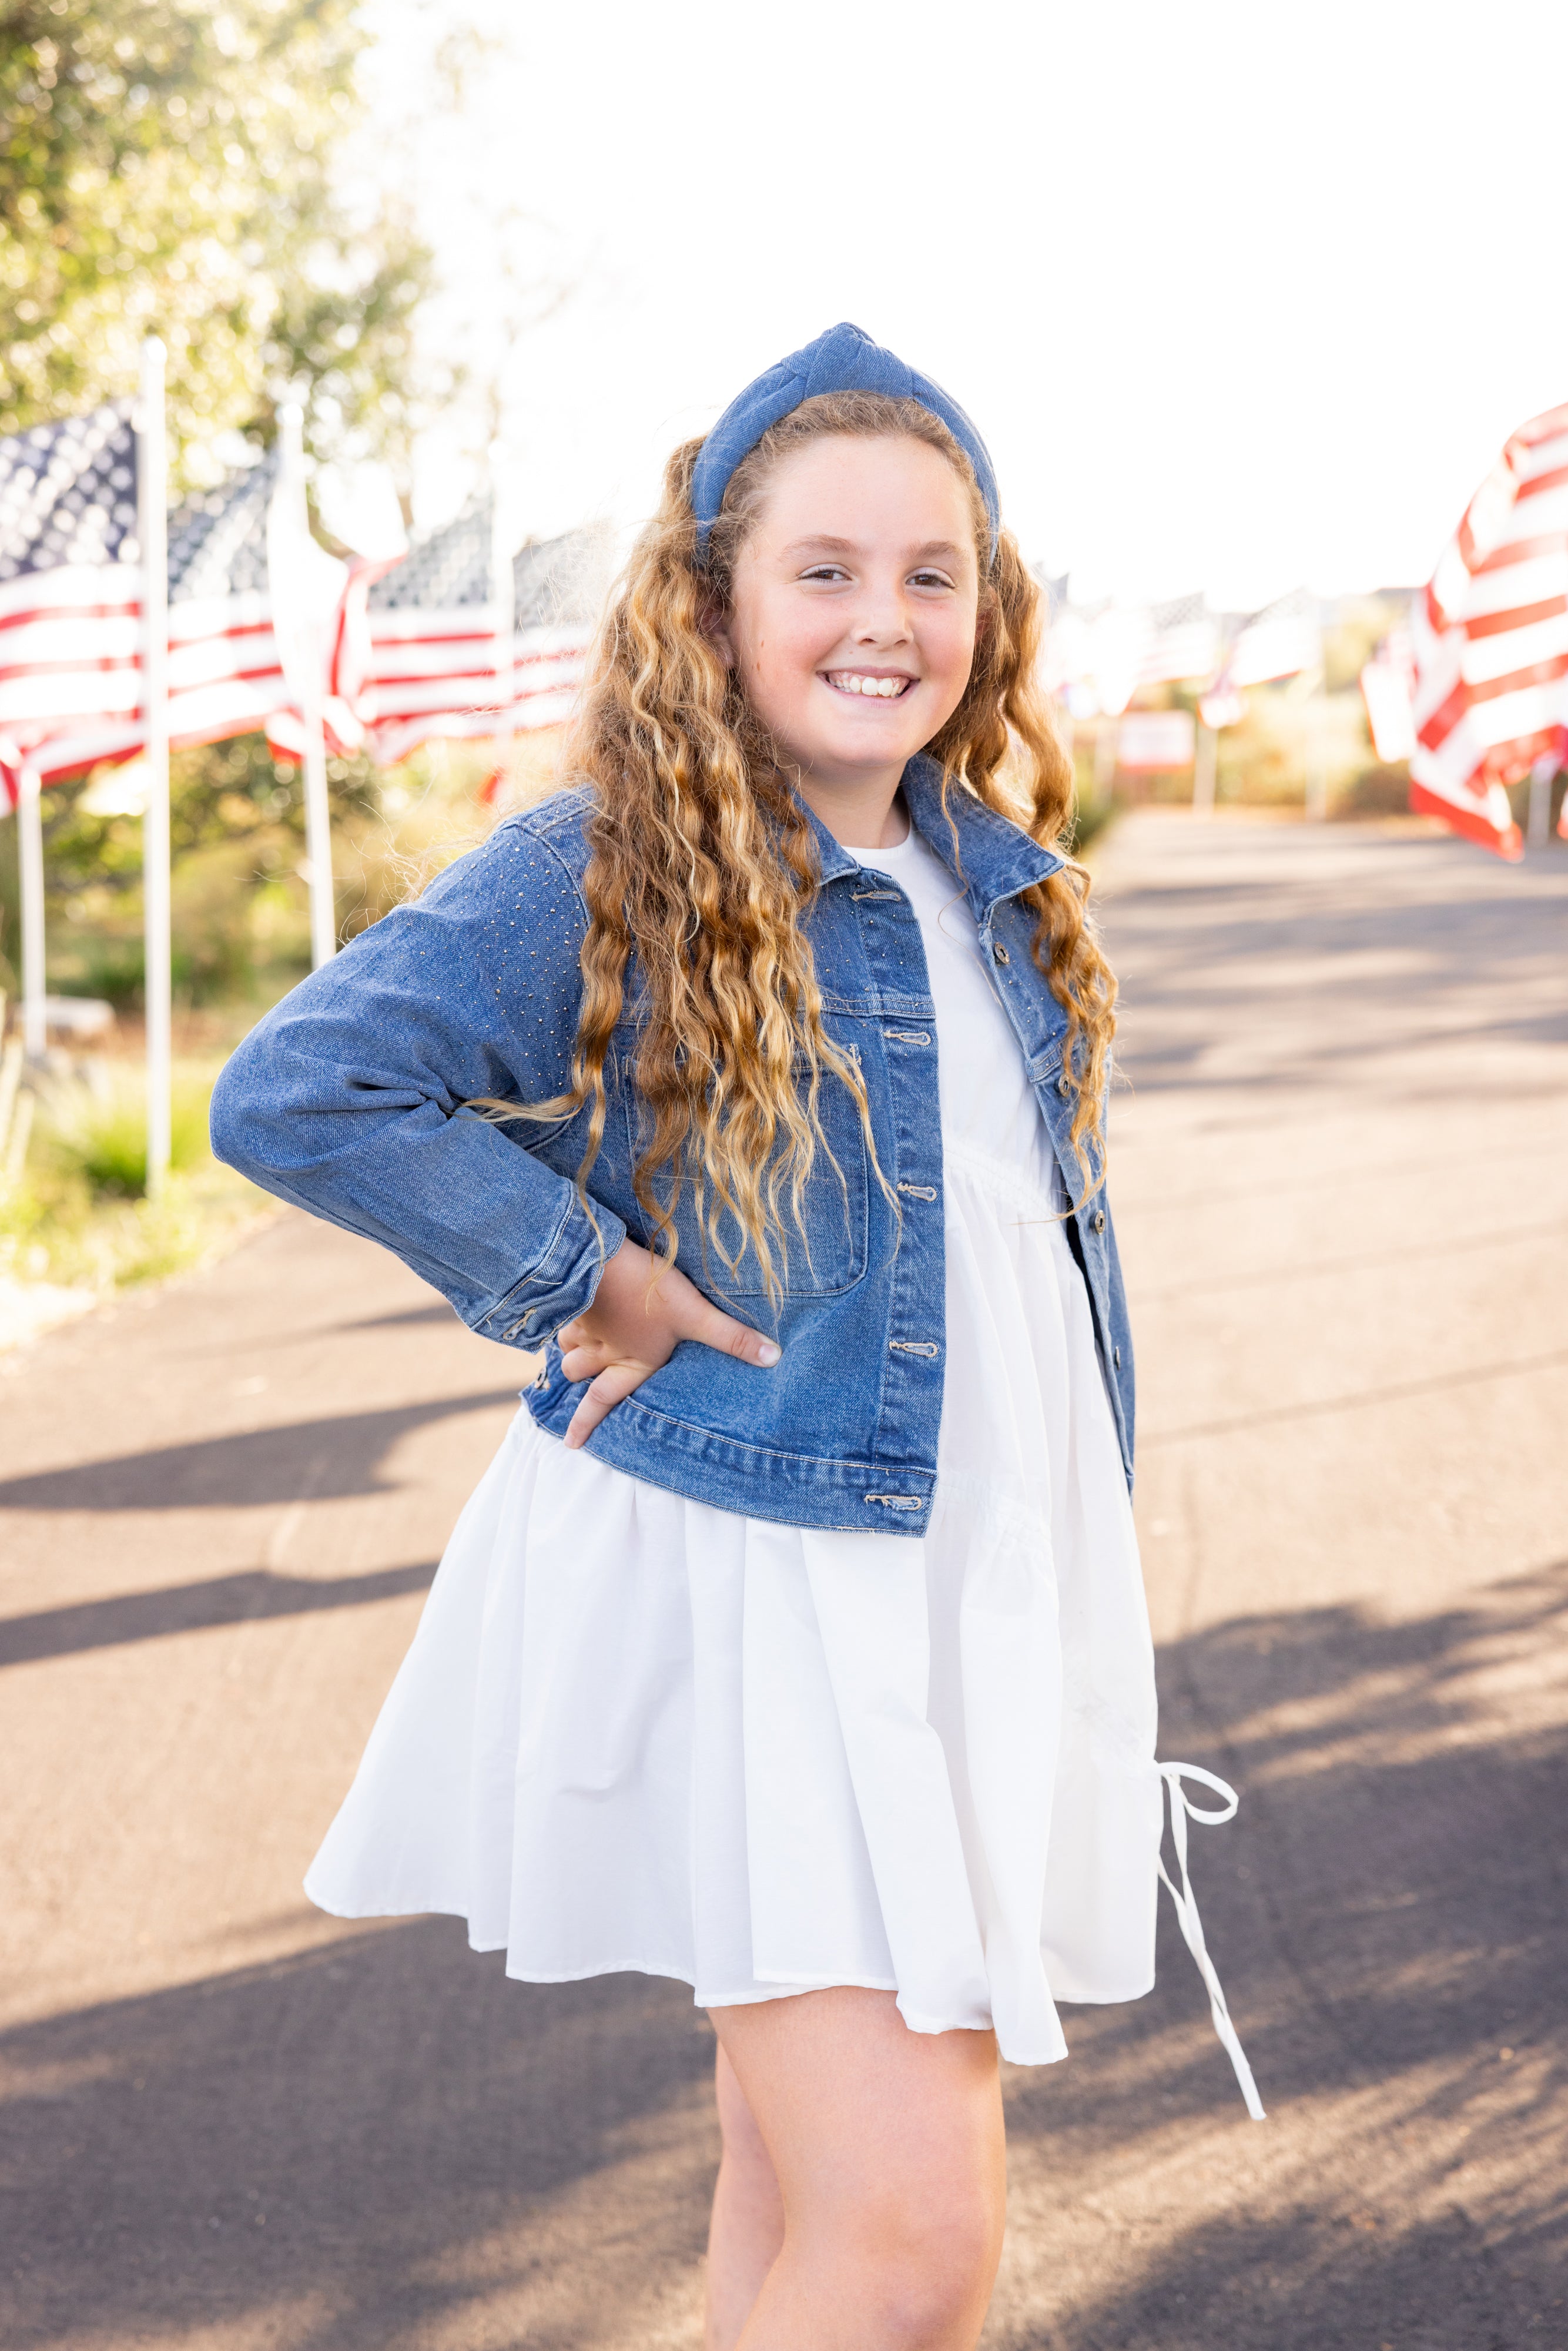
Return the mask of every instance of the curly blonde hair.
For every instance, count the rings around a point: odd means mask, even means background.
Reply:
[[[803,1247],[802,1190],[820,1150],[831,1159],[817,1113],[823,1081],[844,1085],[857,1103],[875,1167],[863,1081],[854,1059],[827,1034],[803,914],[819,885],[814,836],[790,785],[787,760],[765,731],[713,642],[713,620],[728,608],[735,564],[779,459],[820,436],[914,438],[945,455],[969,493],[981,575],[975,663],[961,703],[926,750],[941,765],[943,799],[965,792],[1016,820],[1042,844],[1066,850],[1073,809],[1073,776],[1037,683],[1044,600],[1006,529],[991,559],[989,521],[967,458],[944,423],[916,402],[852,392],[811,398],[770,428],[734,473],[704,561],[689,489],[701,439],[679,446],[667,464],[660,508],[639,538],[601,629],[568,751],[567,772],[595,789],[584,889],[591,923],[580,957],[584,986],[570,1093],[540,1113],[591,1105],[588,1141],[578,1180],[581,1196],[605,1128],[605,1061],[635,969],[638,1041],[632,1079],[646,1118],[632,1182],[659,1254],[674,1257],[674,1207],[689,1186],[702,1235],[732,1270],[748,1241],[776,1298],[775,1249],[787,1268],[786,1202]],[[1033,956],[1068,1019],[1063,1065],[1077,1093],[1071,1134],[1087,1197],[1103,1181],[1102,1104],[1108,1076],[1116,986],[1088,919],[1088,875],[1072,862],[1025,894],[1037,917]]]

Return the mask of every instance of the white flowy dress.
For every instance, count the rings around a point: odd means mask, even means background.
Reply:
[[[357,1776],[305,1881],[311,1900],[340,1917],[454,1912],[478,1949],[505,1949],[509,1975],[550,1982],[632,1970],[685,1980],[706,2008],[847,1984],[889,1990],[911,2029],[994,2028],[1004,2057],[1034,2064],[1067,2054],[1056,2002],[1131,2000],[1151,1988],[1163,1805],[1152,1646],[1131,1507],[1085,1290],[1061,1219],[1066,1196],[1012,1030],[989,983],[968,905],[915,830],[901,846],[857,853],[904,890],[921,924],[936,1011],[945,1186],[946,1357],[935,1505],[924,1538],[804,1529],[742,1517],[632,1478],[538,1429],[524,1408],[461,1517]],[[1182,1867],[1176,1902],[1228,2048],[1233,2043]],[[1165,1767],[1182,1855],[1187,1811],[1176,1766]]]

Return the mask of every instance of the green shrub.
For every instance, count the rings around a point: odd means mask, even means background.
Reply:
[[[1081,856],[1096,837],[1109,825],[1116,812],[1115,801],[1109,793],[1081,798],[1077,800],[1071,828],[1072,851],[1075,856]]]
[[[176,1064],[173,1112],[173,1170],[156,1202],[144,1196],[143,1093],[139,1068],[110,1063],[110,1092],[74,1082],[52,1085],[43,1093],[20,1181],[0,1190],[0,1278],[105,1291],[186,1270],[229,1246],[272,1207],[244,1177],[212,1158],[205,1139],[206,1104],[221,1061],[205,1058]]]
[[[144,1085],[136,1080],[119,1074],[103,1095],[82,1087],[54,1092],[48,1099],[46,1118],[49,1155],[84,1178],[95,1195],[139,1199],[146,1191],[146,1111]],[[193,1168],[207,1158],[209,1085],[176,1084],[172,1102],[171,1165],[176,1169]]]
[[[144,989],[144,951],[141,937],[105,933],[66,941],[64,954],[57,953],[56,963],[67,967],[52,974],[52,984],[60,994],[83,996],[109,1001],[120,1011],[141,1009]]]

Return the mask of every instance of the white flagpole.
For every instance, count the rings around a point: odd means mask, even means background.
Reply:
[[[1122,714],[1109,715],[1102,712],[1098,722],[1094,746],[1094,785],[1097,798],[1103,798],[1113,789],[1118,765],[1118,746]]]
[[[323,705],[323,681],[313,653],[302,665],[301,708],[305,737],[303,777],[313,967],[319,968],[337,952],[337,929]],[[303,444],[303,410],[292,402],[279,410],[283,492],[296,502],[298,529],[308,535]]]
[[[1561,763],[1557,752],[1553,750],[1539,757],[1531,769],[1527,828],[1527,845],[1532,851],[1545,850],[1549,841],[1551,789]]]
[[[41,814],[41,781],[37,767],[25,760],[18,770],[16,812],[22,946],[24,1055],[29,1060],[41,1057],[47,1049],[44,861]]]
[[[492,442],[489,453],[491,507],[491,592],[495,611],[494,657],[497,706],[502,716],[494,746],[498,767],[506,770],[509,787],[513,736],[507,715],[514,700],[516,600],[510,517],[504,510],[500,444]]]
[[[1313,625],[1316,646],[1316,661],[1309,676],[1305,724],[1305,812],[1309,821],[1325,821],[1328,811],[1326,668],[1320,612]]]
[[[1206,725],[1199,716],[1197,726],[1192,807],[1194,813],[1201,817],[1212,815],[1215,806],[1218,758],[1218,730]]]
[[[172,973],[168,696],[167,548],[167,464],[165,414],[165,348],[157,337],[150,337],[142,343],[138,430],[138,530],[142,569],[141,692],[147,791],[143,827],[144,966],[147,1122],[146,1192],[156,1199],[164,1188],[172,1149]]]

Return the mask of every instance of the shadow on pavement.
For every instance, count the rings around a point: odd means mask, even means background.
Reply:
[[[1374,1386],[1321,1398],[1300,1399],[1198,1423],[1150,1431],[1142,1437],[1144,1451],[1268,1426],[1358,1411],[1394,1401],[1470,1387],[1493,1380],[1523,1376],[1568,1364],[1568,1349],[1486,1364],[1473,1365],[1416,1381],[1398,1383],[1385,1381]]]
[[[1243,844],[1269,862],[1268,913],[1260,914],[1258,878],[1197,880],[1191,866],[1199,844],[1183,841],[1180,865],[1168,885],[1141,877],[1110,897],[1104,917],[1113,959],[1123,967],[1126,1031],[1121,1055],[1135,1086],[1146,1092],[1190,1084],[1288,1090],[1322,1075],[1341,1075],[1346,1051],[1387,1055],[1437,1041],[1458,1050],[1481,1040],[1568,1042],[1568,989],[1561,979],[1561,938],[1568,901],[1568,861],[1507,872],[1467,856],[1455,845],[1363,838],[1355,842],[1356,872],[1332,884],[1312,870],[1311,835]],[[1216,1063],[1215,1043],[1249,1033],[1267,1035],[1267,1054],[1239,1069]],[[1281,1035],[1277,1018],[1260,1027],[1260,1005],[1303,1023],[1297,1038]],[[1412,870],[1430,878],[1429,893],[1410,885]],[[1401,868],[1397,884],[1381,875],[1385,862]]]
[[[1210,1270],[1169,1281],[1140,1282],[1139,1303],[1181,1296],[1207,1296],[1252,1290],[1276,1291],[1292,1282],[1315,1280],[1349,1272],[1375,1271],[1395,1264],[1430,1261],[1432,1242],[1425,1238],[1418,1242],[1363,1251],[1347,1250],[1329,1259],[1297,1256],[1289,1266]],[[1447,1236],[1443,1244],[1444,1258],[1480,1253],[1538,1239],[1568,1240],[1568,1222],[1554,1217],[1542,1222],[1499,1226],[1481,1232]],[[1313,1186],[1270,1186],[1275,1196],[1290,1188],[1322,1189],[1321,1182]],[[1149,1213],[1140,1203],[1140,1215]]]
[[[425,1324],[452,1325],[462,1322],[453,1307],[444,1302],[429,1306],[417,1307],[359,1320],[339,1326],[342,1330],[358,1331]]]
[[[1162,1900],[1159,1989],[1150,2001],[1117,2011],[1069,2011],[1075,2062],[1059,2077],[1019,2074],[1009,2100],[1012,2136],[1032,2140],[1066,2196],[1104,2197],[1153,2120],[1200,2128],[1211,2192],[1189,2200],[1231,2209],[1185,2231],[1114,2294],[1054,2321],[1051,2351],[1511,2351],[1568,2341],[1568,2208],[1562,2194],[1561,2112],[1568,2069],[1561,1983],[1568,1757],[1542,1663],[1568,1631],[1568,1562],[1484,1592],[1472,1606],[1390,1625],[1347,1607],[1237,1620],[1162,1651],[1163,1753],[1210,1765],[1243,1792],[1239,1822],[1193,1840],[1192,1872],[1209,1943],[1275,2129],[1290,2137],[1289,2169],[1249,2192],[1277,2151],[1242,2114],[1197,1979]],[[1236,2127],[1216,2143],[1211,2125],[1230,2116]],[[1127,2265],[1108,2251],[1100,2276]]]
[[[1194,1840],[1193,1873],[1210,1942],[1279,2137],[1246,2121],[1189,1960],[1165,1918],[1157,1992],[1123,2010],[1068,2011],[1072,2064],[1009,2075],[1010,2127],[1087,2228],[1102,2211],[1109,2240],[1093,2303],[987,2338],[1054,2351],[1507,2351],[1553,2341],[1568,2236],[1552,2117],[1563,2087],[1560,1825],[1568,1810],[1568,1757],[1539,1683],[1541,1659],[1568,1623],[1568,1562],[1421,1620],[1385,1624],[1347,1607],[1237,1619],[1163,1651],[1164,1753],[1214,1766],[1244,1792],[1239,1823]],[[619,2338],[627,2319],[627,2252],[661,2231],[679,2269],[700,2245],[700,2182],[712,2152],[708,2034],[685,1987],[628,1976],[551,1988],[512,1984],[444,1919],[371,1928],[301,1957],[20,2028],[1,2040],[12,2203],[8,2346],[186,2338],[225,2323],[279,2326],[293,2351],[409,2351],[427,2342],[519,2341],[493,2328],[511,2296],[549,2292],[560,2318],[529,2324],[526,2339],[562,2351]],[[1200,2152],[1224,2195],[1178,2189],[1172,2241],[1141,2223],[1140,2168],[1180,2173],[1186,2147]],[[573,2221],[571,2198],[598,2177],[607,2199]]]
[[[326,1416],[72,1465],[0,1481],[0,1510],[106,1511],[285,1503],[307,1495],[312,1499],[337,1499],[386,1489],[384,1458],[401,1438],[442,1418],[517,1402],[518,1389],[512,1386],[399,1407]]]
[[[308,1578],[261,1569],[0,1619],[0,1667],[140,1641],[189,1630],[367,1604],[427,1588],[438,1562],[426,1562],[338,1578]]]
[[[291,2351],[350,2351],[417,2343],[442,2318],[465,2341],[464,2305],[533,2281],[549,2255],[551,2201],[632,2149],[648,2118],[688,2107],[700,2137],[714,2044],[685,1987],[624,1975],[572,1986],[525,1987],[505,1980],[498,1958],[475,1958],[456,1921],[423,1920],[354,1935],[303,1957],[63,2017],[4,2036],[11,2217],[0,2306],[7,2351],[46,2343],[184,2340],[192,2332],[277,2312]],[[604,2281],[587,2265],[571,2299],[604,2321]],[[528,2342],[594,2340],[594,2335],[530,2331]]]

